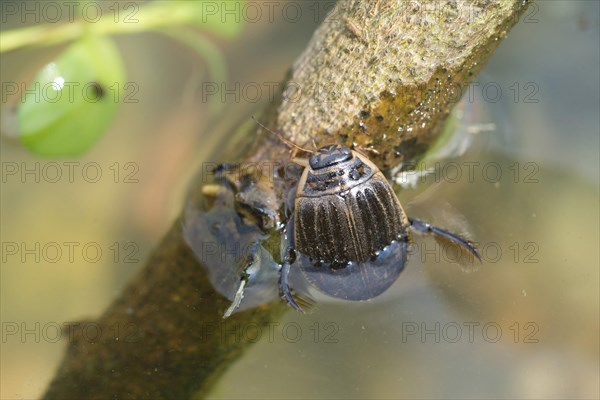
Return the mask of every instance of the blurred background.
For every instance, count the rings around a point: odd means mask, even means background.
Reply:
[[[472,136],[471,148],[437,166],[437,174],[423,179],[415,189],[403,189],[399,197],[410,215],[443,226],[460,227],[480,244],[485,264],[469,274],[451,262],[452,255],[434,251],[434,242],[418,239],[410,262],[397,283],[381,297],[365,303],[324,302],[307,317],[291,311],[229,370],[211,395],[215,398],[599,398],[599,170],[600,161],[599,2],[563,0],[535,2],[497,50],[472,89],[474,96],[463,105],[460,130]],[[116,298],[181,211],[188,185],[203,161],[214,161],[215,151],[230,139],[225,134],[270,103],[269,89],[280,82],[334,2],[293,2],[301,11],[298,17],[280,1],[272,14],[244,23],[240,35],[227,39],[209,33],[205,36],[218,50],[227,68],[227,87],[239,95],[209,94],[211,55],[202,55],[158,32],[114,36],[126,67],[127,81],[138,85],[137,102],[120,104],[116,120],[92,150],[80,158],[53,160],[35,158],[12,139],[2,138],[0,153],[3,169],[1,199],[2,264],[1,269],[1,399],[36,398],[43,393],[64,353],[68,340],[56,330],[66,322],[96,318]],[[26,81],[65,47],[58,46],[18,50],[1,56],[2,82]],[[3,30],[26,26],[17,15],[3,22]],[[55,164],[62,169],[63,178],[53,182]],[[73,179],[68,179],[69,164],[74,169]],[[6,168],[17,168],[17,174],[8,174]],[[89,179],[99,169],[102,177]],[[214,112],[215,99],[222,107]],[[22,170],[39,171],[22,175]]]

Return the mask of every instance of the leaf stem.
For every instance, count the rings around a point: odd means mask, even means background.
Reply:
[[[218,15],[213,13],[207,13],[204,7],[199,7],[197,2],[183,2],[175,4],[168,2],[156,2],[137,8],[132,11],[116,10],[104,14],[96,21],[80,19],[70,22],[27,27],[2,32],[0,40],[0,53],[6,52],[29,46],[49,46],[73,40],[79,38],[84,32],[97,35],[126,34],[136,33],[189,24],[196,25],[204,30],[212,31],[220,35],[230,37],[239,31],[240,23],[223,23]]]

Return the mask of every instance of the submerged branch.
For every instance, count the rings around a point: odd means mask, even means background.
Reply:
[[[332,14],[316,32],[308,47],[291,70],[286,93],[268,109],[263,120],[298,144],[354,143],[378,150],[372,160],[385,170],[413,160],[423,154],[436,138],[443,122],[463,90],[473,79],[499,43],[526,8],[526,0],[452,0],[425,2],[391,0],[369,1],[340,1]],[[286,307],[282,302],[276,302],[236,314],[224,321],[222,317],[230,302],[214,290],[207,275],[183,240],[179,219],[157,248],[142,272],[128,287],[121,296],[96,322],[105,333],[120,329],[118,336],[104,334],[96,344],[85,341],[78,330],[72,333],[67,354],[45,395],[46,399],[121,398],[188,398],[194,394],[204,396],[230,364],[236,360],[249,345],[245,338],[221,333],[238,331],[248,324],[266,324],[279,318]],[[256,139],[254,126],[247,134],[255,143],[239,159],[230,154],[232,161],[279,160],[289,156],[286,148],[266,133]],[[293,95],[289,88],[300,90]],[[263,190],[273,190],[266,184]]]

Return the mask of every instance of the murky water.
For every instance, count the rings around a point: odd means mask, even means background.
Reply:
[[[465,153],[428,166],[435,171],[413,189],[403,189],[399,196],[409,215],[468,233],[479,244],[485,262],[472,272],[453,264],[454,253],[441,250],[432,240],[418,239],[411,258],[397,282],[381,296],[368,302],[321,301],[313,314],[303,316],[291,311],[278,323],[263,327],[245,327],[221,334],[256,338],[257,343],[229,370],[212,393],[215,398],[598,398],[599,324],[599,93],[598,2],[539,2],[533,13],[510,33],[472,90],[479,102],[468,105],[466,126],[474,137]],[[2,181],[2,242],[39,249],[40,257],[3,254],[1,275],[2,349],[2,398],[39,397],[53,374],[68,341],[55,332],[62,323],[100,315],[143,264],[149,252],[179,212],[196,164],[208,158],[209,141],[218,142],[226,127],[209,127],[201,106],[179,102],[181,94],[176,88],[186,85],[197,60],[191,56],[184,68],[167,42],[148,43],[142,38],[124,38],[121,45],[139,82],[155,82],[144,87],[144,103],[125,106],[113,130],[77,166],[74,183],[65,177],[56,182],[28,175]],[[307,40],[313,27],[280,25],[250,26],[249,35],[227,48],[234,80],[277,82],[298,51],[278,55],[270,29],[290,30]],[[3,142],[1,150],[3,165],[49,168],[47,160],[38,161],[16,147]],[[25,52],[19,62],[2,59],[3,79],[19,79],[19,64],[38,59],[36,52]],[[149,65],[174,72],[166,85],[150,78]],[[232,115],[250,114],[257,104],[241,102],[231,105]],[[97,182],[81,172],[95,167],[97,162],[103,175]],[[258,50],[262,42],[274,59],[267,62]],[[70,241],[79,243],[70,259],[68,251]],[[69,168],[59,160],[59,166],[65,175]],[[63,255],[55,261],[57,245]],[[160,93],[165,89],[173,92],[170,97]],[[208,132],[201,140],[197,131]],[[297,50],[305,46],[298,38]],[[92,252],[100,247],[101,257]]]

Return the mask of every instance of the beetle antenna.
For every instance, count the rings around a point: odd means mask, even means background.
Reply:
[[[355,142],[352,143],[352,148],[358,151],[359,153],[368,158],[367,152],[370,152],[376,155],[380,155],[380,152],[374,148],[370,147],[364,147],[360,145],[359,145]]]
[[[304,148],[290,141],[285,138],[280,134],[268,128],[257,120],[253,115],[252,119],[261,127],[274,135],[281,141],[289,147],[292,148],[296,148],[302,151],[309,153],[315,153],[312,151]]]

